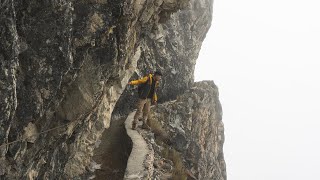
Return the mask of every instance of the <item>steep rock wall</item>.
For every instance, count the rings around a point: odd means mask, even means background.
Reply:
[[[119,0],[111,1],[101,0],[77,1],[69,0],[37,1],[23,1],[5,0],[0,5],[0,110],[0,177],[12,179],[58,178],[63,179],[79,179],[86,178],[90,169],[91,157],[97,141],[105,129],[109,127],[112,112],[116,103],[118,111],[129,111],[128,95],[132,94],[132,89],[127,89],[122,98],[118,100],[132,74],[141,75],[144,69],[161,69],[166,75],[163,79],[160,96],[164,97],[162,101],[173,98],[186,89],[193,80],[193,71],[196,58],[205,35],[210,25],[212,1],[208,0],[195,1],[173,0]]]
[[[132,72],[139,55],[139,51],[125,49],[132,41],[126,28],[126,20],[120,20],[121,1],[115,2],[111,5],[104,1],[5,1],[1,6],[1,64],[1,137],[0,144],[21,140],[8,146],[1,146],[1,164],[5,165],[1,170],[0,175],[10,179],[63,178],[81,177],[87,169],[95,142],[109,125],[111,113],[114,105]]]
[[[171,146],[181,153],[184,164],[189,172],[197,179],[205,179],[226,180],[226,168],[223,154],[224,132],[224,128],[222,120],[222,110],[218,95],[218,90],[212,81],[204,81],[202,82],[198,82],[183,94],[179,96],[177,100],[162,104],[153,109],[153,117],[156,121],[160,122],[168,135]]]

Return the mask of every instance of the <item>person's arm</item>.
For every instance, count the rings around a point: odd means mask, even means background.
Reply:
[[[156,106],[158,98],[156,93],[159,86],[159,82],[157,81],[156,80],[155,91],[153,97],[153,102]]]
[[[145,83],[148,81],[148,76],[144,77],[140,79],[132,81],[127,84],[131,85],[137,85]]]
[[[153,98],[152,103],[156,105],[157,103],[158,98],[156,92],[155,92],[153,96]]]

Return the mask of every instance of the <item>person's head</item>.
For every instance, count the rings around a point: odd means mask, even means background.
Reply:
[[[157,82],[158,81],[160,80],[162,75],[161,71],[156,71],[154,74],[154,78]]]

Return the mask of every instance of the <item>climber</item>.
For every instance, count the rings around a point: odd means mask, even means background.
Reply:
[[[157,99],[156,90],[159,85],[159,82],[161,78],[162,74],[160,71],[157,71],[153,74],[151,73],[144,77],[138,80],[135,80],[128,83],[130,85],[139,85],[138,90],[138,96],[139,98],[137,104],[137,110],[135,114],[134,119],[132,123],[132,129],[135,130],[138,119],[141,115],[141,114],[143,110],[143,123],[142,128],[145,129],[150,129],[148,125],[147,126],[147,121],[150,109],[151,103],[153,104],[157,104]]]

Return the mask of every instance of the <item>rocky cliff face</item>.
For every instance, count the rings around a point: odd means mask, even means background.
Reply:
[[[218,90],[211,80],[206,82],[198,82],[183,94],[175,101],[164,103],[153,109],[153,119],[158,122],[160,122],[170,140],[170,145],[180,153],[186,169],[195,179],[207,179],[226,180],[226,175],[225,162],[223,157],[224,129],[222,121],[222,112],[220,103],[218,97]]]
[[[153,108],[148,123],[152,130],[145,130],[138,127],[137,131],[131,130],[131,124],[134,113],[132,113],[127,117],[126,124],[126,130],[133,142],[133,146],[131,154],[129,158],[125,175],[125,179],[153,179],[157,180],[170,179],[203,179],[226,180],[226,168],[223,156],[224,131],[224,127],[221,120],[222,116],[221,106],[218,97],[218,90],[212,81],[195,82],[192,87],[178,97],[177,100],[166,102]]]
[[[203,40],[211,22],[212,0],[150,0],[117,0],[113,1],[99,0],[78,1],[68,0],[36,1],[21,1],[8,0],[0,2],[0,141],[0,177],[10,179],[84,179],[89,177],[92,163],[91,158],[103,131],[110,126],[111,114],[125,114],[132,110],[132,94],[134,90],[126,87],[128,80],[144,74],[146,69],[150,70],[161,69],[164,73],[160,94],[162,102],[175,98],[190,87],[193,81],[193,73],[195,62]]]

